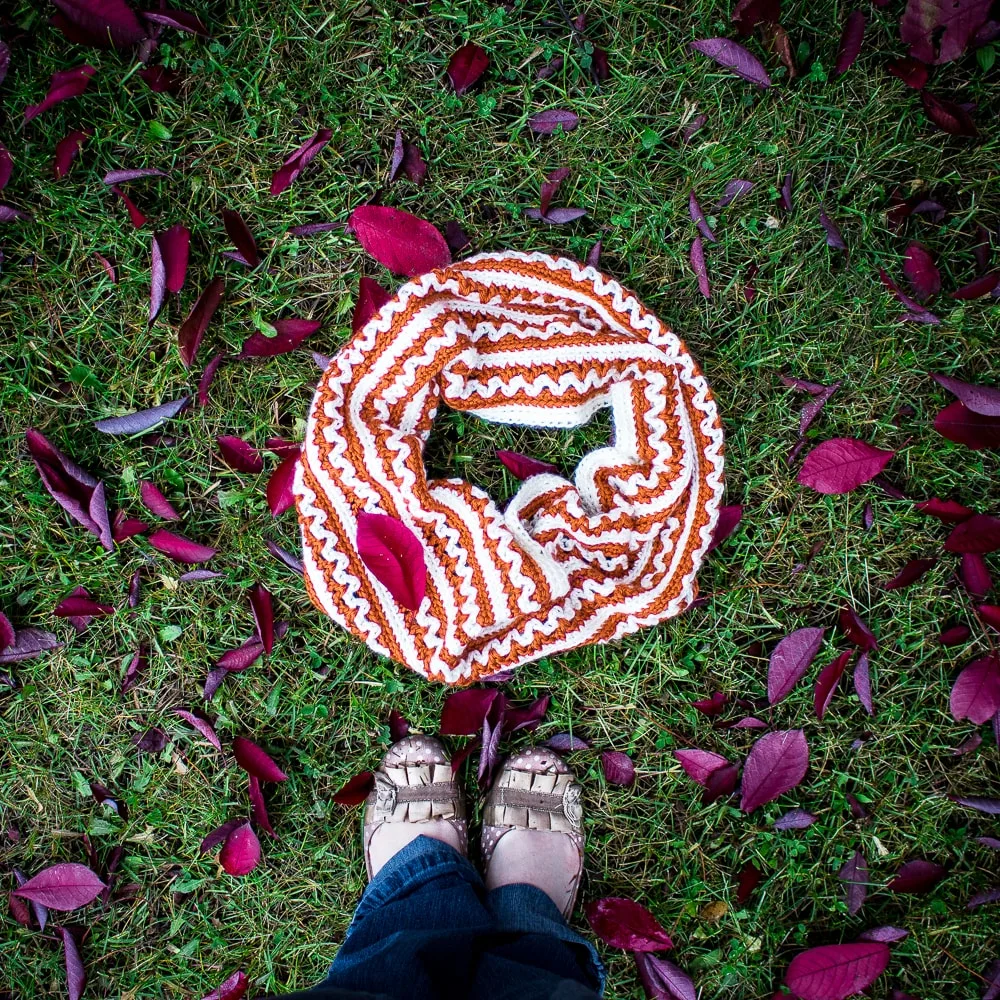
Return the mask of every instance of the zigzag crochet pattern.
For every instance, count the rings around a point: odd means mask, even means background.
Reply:
[[[294,485],[302,533],[307,590],[318,607],[376,651],[446,685],[468,684],[550,654],[621,637],[681,613],[696,597],[695,575],[712,539],[723,488],[723,432],[708,384],[682,342],[626,289],[594,268],[547,254],[511,252],[476,256],[408,281],[332,360],[317,388]],[[554,428],[582,426],[600,408],[611,407],[614,430],[612,443],[583,457],[571,481],[553,473],[530,476],[502,511],[485,492],[458,478],[427,480],[421,455],[440,402],[492,422]],[[358,515],[365,511],[400,519],[423,544],[427,573],[426,594],[415,612],[402,607],[366,566],[357,552]]]

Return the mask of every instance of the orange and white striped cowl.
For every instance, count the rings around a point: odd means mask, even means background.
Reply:
[[[317,606],[372,648],[438,682],[466,685],[547,655],[619,638],[683,612],[696,596],[695,575],[711,541],[723,488],[723,432],[708,384],[682,342],[627,290],[592,267],[541,253],[504,252],[477,256],[408,281],[332,360],[317,388],[294,486],[303,538],[306,585]],[[529,477],[502,511],[485,492],[458,478],[427,480],[421,454],[441,400],[451,407],[493,422],[551,428],[580,427],[600,408],[612,409],[613,442],[584,456],[571,480],[548,472]],[[422,543],[427,571],[426,593],[415,612],[401,606],[368,569],[356,550],[360,512],[388,515],[402,521]]]

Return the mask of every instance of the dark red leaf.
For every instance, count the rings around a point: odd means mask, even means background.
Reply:
[[[711,772],[705,781],[702,802],[705,806],[711,804],[723,797],[730,795],[736,787],[739,777],[739,764],[727,764]]]
[[[51,910],[70,911],[84,906],[93,901],[106,886],[88,866],[74,863],[61,863],[46,868],[13,891],[15,895],[40,904]]]
[[[586,918],[596,936],[608,946],[635,953],[663,951],[672,948],[673,944],[668,934],[648,909],[635,901],[620,897],[605,897],[589,902],[584,908]]]
[[[707,299],[711,299],[711,291],[705,258],[703,243],[701,237],[696,237],[691,244],[689,256],[691,267],[696,276],[701,294]]]
[[[224,279],[216,276],[201,294],[178,331],[178,348],[182,362],[186,368],[190,367],[193,363],[206,329],[221,301],[224,289]]]
[[[257,630],[265,649],[268,654],[272,653],[274,638],[274,624],[272,599],[270,593],[263,585],[258,583],[250,589],[249,595]]]
[[[812,627],[799,629],[782,639],[776,646],[770,657],[768,676],[768,700],[771,705],[775,705],[788,696],[808,669],[818,652],[823,640],[825,629]]]
[[[294,495],[292,491],[292,485],[299,457],[297,453],[284,459],[275,469],[268,481],[266,489],[267,501],[273,517],[278,517],[294,504]]]
[[[0,664],[12,663],[35,658],[45,652],[61,648],[64,646],[53,633],[27,627],[16,632],[13,642],[5,648],[0,651]]]
[[[867,652],[862,652],[855,667],[853,674],[853,685],[859,700],[869,715],[874,715],[873,703],[871,689],[869,656]]]
[[[523,707],[511,707],[507,709],[504,718],[504,732],[511,733],[524,729],[531,731],[537,728],[545,718],[552,697],[547,694],[536,699],[528,705]]]
[[[219,859],[222,866],[227,873],[234,876],[245,876],[255,869],[260,860],[261,854],[260,842],[248,822],[244,822],[229,833],[223,846]]]
[[[199,405],[204,407],[208,405],[208,393],[213,380],[222,362],[227,358],[225,352],[220,352],[211,359],[206,366],[199,381],[197,395]]]
[[[744,37],[749,36],[757,25],[777,22],[780,16],[781,0],[737,0],[732,13],[732,20],[737,27],[739,34]]]
[[[691,48],[705,55],[723,67],[728,69],[742,78],[763,88],[770,87],[771,81],[760,61],[741,45],[727,38],[717,37],[696,41],[689,44]]]
[[[7,616],[0,610],[0,653],[15,642],[15,632]]]
[[[618,751],[604,751],[601,756],[601,761],[603,772],[608,783],[617,786],[628,787],[633,785],[636,777],[635,764],[628,754]]]
[[[929,500],[916,503],[914,507],[924,513],[933,516],[946,523],[959,523],[968,519],[975,513],[972,509],[952,500],[941,500],[935,497]]]
[[[966,908],[971,911],[982,905],[996,902],[1000,902],[1000,886],[978,892],[971,897],[966,904]]]
[[[764,37],[769,47],[779,58],[788,71],[788,81],[794,80],[798,75],[798,70],[790,39],[787,30],[779,24],[768,24],[764,30]]]
[[[71,131],[57,144],[53,162],[53,174],[56,179],[64,177],[68,172],[73,160],[80,151],[87,138],[93,134],[91,129]],[[1,188],[4,183],[0,183]]]
[[[147,218],[126,193],[119,186],[113,185],[109,189],[122,200],[127,210],[134,228],[138,229],[145,225]]]
[[[910,46],[909,56],[927,64],[940,64],[955,60],[963,55],[972,37],[988,18],[991,0],[909,0],[900,22],[900,36],[902,41]]]
[[[953,528],[945,542],[945,550],[952,552],[987,554],[1000,548],[1000,518],[981,514],[975,514]]]
[[[840,230],[836,223],[830,218],[821,203],[819,213],[819,220],[826,234],[826,242],[828,246],[832,248],[846,251],[847,247],[846,243]]]
[[[923,859],[915,859],[902,865],[894,878],[889,882],[887,889],[894,892],[912,894],[921,894],[931,891],[947,874],[947,869],[940,865]]]
[[[599,238],[590,248],[585,259],[585,263],[588,267],[599,268],[600,264],[600,259],[602,248],[602,240]]]
[[[76,941],[69,929],[62,927],[58,929],[63,943],[65,965],[67,981],[67,991],[69,1000],[81,1000],[87,982],[85,970]]]
[[[447,74],[457,95],[463,94],[475,84],[485,72],[489,65],[489,56],[481,47],[469,41],[452,55],[447,67]]]
[[[410,733],[410,722],[397,710],[393,709],[389,715],[388,724],[390,739],[395,743],[405,738]]]
[[[849,641],[862,650],[868,652],[872,651],[878,647],[877,639],[855,609],[850,604],[845,604],[840,611],[839,624]]]
[[[167,734],[158,727],[151,727],[142,733],[133,734],[132,741],[139,750],[148,753],[154,754],[158,753],[164,749],[169,741]]]
[[[924,110],[929,120],[944,132],[957,136],[970,138],[978,136],[978,130],[969,112],[956,103],[936,95],[927,90],[920,90],[920,97]]]
[[[699,749],[680,749],[674,751],[674,755],[690,778],[700,785],[705,786],[711,774],[729,765],[729,761],[724,757],[713,752]]]
[[[790,171],[784,178],[780,192],[780,197],[779,204],[785,211],[790,213],[794,210],[793,197],[793,175]]]
[[[217,662],[216,666],[228,672],[239,672],[248,668],[264,654],[264,644],[255,636],[245,642],[239,647],[227,651],[221,655]]]
[[[886,65],[887,70],[913,89],[920,90],[925,86],[928,81],[930,73],[926,65],[910,57],[899,57],[889,61]]]
[[[90,79],[97,70],[93,67],[86,64],[75,68],[59,71],[53,74],[49,90],[45,97],[39,104],[26,107],[24,113],[24,120],[26,124],[48,109],[61,102],[80,95],[87,89]]]
[[[166,290],[177,295],[182,289],[186,276],[189,258],[190,232],[184,225],[176,224],[166,231],[154,235],[154,241],[159,246],[165,269]]]
[[[717,691],[712,694],[711,698],[698,700],[691,702],[692,706],[701,713],[709,717],[714,717],[720,714],[728,703],[729,699],[725,693]]]
[[[352,318],[352,329],[355,334],[359,333],[372,317],[377,314],[384,304],[390,300],[391,295],[374,280],[363,275],[360,279],[358,297]]]
[[[270,822],[263,795],[261,784],[258,778],[251,773],[248,784],[251,803],[252,817],[257,826],[273,838],[277,836]]]
[[[689,143],[695,134],[704,126],[707,121],[707,115],[701,114],[694,117],[683,131],[682,138],[685,143]]]
[[[697,992],[690,977],[681,969],[661,956],[648,953],[635,953],[634,957],[640,978],[647,996],[653,1000],[696,1000]]]
[[[579,125],[579,116],[570,109],[552,109],[537,113],[528,119],[528,126],[532,131],[540,134],[551,135],[560,129],[564,132],[570,132]]]
[[[817,821],[818,817],[813,814],[801,809],[792,809],[785,813],[774,822],[773,828],[777,830],[782,830],[803,829],[807,828]]]
[[[140,481],[140,495],[143,505],[153,514],[161,518],[172,521],[179,520],[180,516],[160,490],[151,481]]]
[[[944,630],[938,635],[938,642],[942,645],[949,647],[965,643],[971,635],[971,630],[965,624],[959,624]]]
[[[85,596],[78,596],[74,594],[63,599],[53,612],[56,616],[65,618],[80,617],[95,617],[113,614],[115,609],[112,605],[98,603]]]
[[[753,891],[763,878],[763,873],[756,868],[753,864],[748,862],[741,870],[738,880],[736,899],[737,906],[743,906],[749,899]]]
[[[903,589],[910,586],[924,576],[937,563],[937,559],[913,559],[908,561],[892,579],[885,584],[885,590]]]
[[[228,466],[236,471],[251,474],[256,474],[263,471],[264,463],[257,449],[239,437],[225,435],[217,437],[217,441],[222,459]]]
[[[807,741],[802,730],[775,731],[763,736],[755,742],[745,763],[742,786],[741,810],[748,813],[796,787],[804,779],[808,766],[809,757]]]
[[[958,676],[953,686],[950,697],[950,707],[953,717],[959,721],[967,719],[978,725],[988,721],[1000,710],[1000,657],[995,652],[968,663]]]
[[[449,220],[445,225],[444,237],[450,249],[453,254],[458,253],[470,245],[471,241],[459,224],[454,220]]]
[[[689,193],[689,215],[703,237],[710,242],[716,242],[716,238],[710,227],[702,209],[693,190]]]
[[[332,130],[324,128],[317,131],[313,137],[302,143],[298,149],[288,156],[273,177],[270,190],[271,195],[275,196],[283,192],[297,179],[301,172],[322,150],[328,143],[332,137]],[[230,234],[242,254],[249,260],[244,247]]]
[[[959,570],[959,574],[963,584],[971,596],[980,600],[986,597],[992,587],[992,580],[985,560],[981,554],[975,553],[963,553],[961,559]]]
[[[516,452],[502,450],[498,450],[494,453],[507,470],[519,480],[525,480],[535,475],[542,474],[550,474],[559,475],[559,471],[556,466]]]
[[[53,0],[54,5],[61,11],[64,19],[61,23],[71,27],[82,35],[84,44],[95,44],[104,47],[128,48],[146,39],[147,33],[137,17],[124,0]]]
[[[959,300],[972,300],[989,295],[1000,285],[1000,270],[982,275],[971,282],[950,293],[951,298]],[[973,406],[969,408],[974,410]]]
[[[813,397],[803,408],[800,415],[799,432],[800,436],[804,436],[807,430],[829,400],[840,387],[842,383],[838,381],[832,385],[826,386],[782,375],[782,381],[785,386],[807,392]]]
[[[414,276],[448,265],[451,261],[451,253],[443,236],[433,225],[406,212],[387,206],[363,205],[354,210],[349,220],[349,227],[366,251],[374,258],[395,273]]]
[[[175,96],[180,91],[183,78],[177,71],[160,65],[141,68],[137,74],[154,93],[168,93]]]
[[[192,712],[182,709],[174,709],[172,713],[183,719],[196,730],[217,749],[221,751],[222,748],[221,743],[214,729],[208,722]]]
[[[355,806],[361,804],[365,801],[375,785],[374,773],[367,771],[362,771],[353,777],[337,791],[332,796],[332,800],[338,804],[346,806]]]
[[[322,324],[322,320],[310,320],[295,318],[275,320],[273,326],[277,334],[271,337],[257,331],[245,340],[241,349],[240,358],[254,358],[271,357],[287,353],[299,347],[305,339],[319,330]]]
[[[255,775],[262,781],[280,782],[287,780],[287,776],[264,750],[250,740],[238,736],[233,739],[233,751],[237,762],[247,773]]]
[[[822,720],[836,690],[838,684],[852,655],[852,651],[845,651],[820,672],[815,685],[814,696],[814,709],[818,718]]]
[[[846,896],[849,913],[854,917],[861,909],[868,894],[869,871],[867,863],[862,854],[856,853],[847,861],[838,873],[838,879],[847,883]]]
[[[309,236],[345,228],[344,223],[340,222],[318,222],[289,227],[288,234],[296,236]]]
[[[834,68],[834,75],[841,75],[853,64],[860,52],[862,46],[866,22],[864,13],[860,10],[854,10],[847,16],[841,36],[839,48]]]
[[[104,434],[129,436],[147,432],[159,426],[167,420],[174,417],[186,406],[189,397],[184,396],[176,400],[146,410],[129,413],[122,416],[95,421],[94,427]]]
[[[904,261],[903,271],[913,290],[915,298],[922,303],[939,292],[941,288],[941,277],[932,255],[920,244],[912,240],[907,246]]]
[[[125,672],[122,682],[121,690],[122,696],[137,683],[147,667],[148,648],[144,642],[136,650]]]
[[[882,973],[888,964],[890,953],[888,946],[880,942],[857,942],[844,944],[826,945],[810,949],[795,956],[788,968],[784,982],[800,1000],[843,1000],[868,988]]]
[[[208,853],[224,842],[231,832],[241,825],[246,822],[243,818],[239,818],[229,820],[215,829],[204,838],[199,847],[199,852],[203,854]]]
[[[147,540],[151,546],[175,561],[188,564],[197,564],[209,561],[216,553],[216,549],[191,541],[184,537],[162,529],[158,529],[149,536]]]
[[[961,402],[956,400],[938,413],[934,423],[934,429],[948,440],[965,445],[973,450],[993,449],[1000,448],[1000,418],[981,415],[969,409]]]
[[[400,605],[412,611],[418,609],[425,596],[427,581],[427,573],[423,542],[398,518],[361,511],[358,516],[357,551],[367,569],[389,592]]]
[[[439,732],[443,735],[451,736],[460,735],[473,735],[479,732],[499,693],[496,689],[469,688],[449,693],[446,697],[442,708]]]
[[[205,996],[201,1000],[242,1000],[249,987],[249,981],[245,973],[238,971],[224,981],[220,986]]]
[[[258,266],[260,262],[259,252],[254,238],[247,225],[240,214],[233,210],[225,209],[223,213],[223,220],[225,229],[230,239],[243,259],[249,267],[254,268]]]
[[[143,13],[146,20],[185,32],[200,35],[204,37],[208,37],[208,30],[202,21],[196,15],[180,10],[162,9],[158,11],[147,11]]]
[[[849,492],[872,479],[883,471],[896,452],[879,449],[857,439],[849,438],[835,438],[821,443],[808,454],[798,477],[798,482],[824,494],[840,494]]]
[[[751,191],[754,187],[754,183],[748,180],[736,179],[728,183],[725,189],[723,197],[717,203],[716,208],[721,210]]]

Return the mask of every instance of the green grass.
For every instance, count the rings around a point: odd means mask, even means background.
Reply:
[[[445,692],[377,657],[313,610],[300,584],[266,554],[266,539],[295,548],[294,518],[270,519],[260,478],[232,474],[215,455],[216,434],[300,436],[317,373],[307,353],[222,368],[208,409],[190,408],[167,428],[175,444],[114,441],[93,432],[93,420],[171,399],[195,387],[173,348],[176,326],[212,273],[226,272],[228,293],[200,355],[237,347],[258,322],[290,314],[324,318],[312,347],[332,354],[346,338],[359,274],[392,280],[343,232],[296,240],[283,234],[290,224],[341,219],[373,195],[439,223],[458,218],[476,250],[537,249],[580,256],[603,234],[603,265],[684,336],[711,381],[727,427],[727,501],[746,505],[744,525],[711,559],[700,577],[708,605],[616,646],[583,649],[522,668],[510,689],[521,700],[551,690],[554,704],[542,736],[569,728],[635,756],[640,776],[633,791],[606,787],[594,754],[577,755],[588,809],[587,897],[631,895],[648,905],[676,938],[675,956],[708,998],[768,997],[795,952],[889,922],[909,929],[875,995],[894,984],[919,996],[968,1000],[997,949],[995,907],[966,912],[967,896],[996,879],[996,857],[970,840],[997,826],[948,802],[946,792],[998,795],[1000,783],[992,738],[966,757],[950,753],[972,730],[950,719],[946,698],[955,669],[992,642],[975,623],[947,560],[910,590],[888,594],[879,587],[908,557],[938,552],[944,531],[875,487],[828,499],[802,489],[787,464],[801,399],[780,387],[780,373],[843,384],[809,436],[854,435],[899,452],[889,476],[913,497],[955,496],[986,511],[1000,506],[997,456],[948,444],[930,426],[946,397],[927,374],[941,370],[996,383],[998,306],[942,301],[940,328],[905,325],[874,274],[879,262],[897,274],[906,238],[921,238],[942,260],[947,288],[971,280],[973,223],[1000,215],[995,69],[985,74],[974,59],[937,70],[936,91],[978,103],[984,140],[954,140],[927,125],[915,95],[882,68],[897,51],[896,5],[872,12],[864,54],[843,79],[828,79],[847,5],[789,2],[782,18],[802,56],[803,77],[762,93],[686,51],[693,38],[730,33],[727,7],[626,1],[588,6],[588,34],[610,52],[613,78],[599,88],[588,82],[556,4],[190,1],[214,26],[211,42],[166,32],[162,59],[191,77],[178,99],[149,93],[127,55],[70,47],[28,0],[14,0],[13,70],[0,92],[8,117],[0,132],[17,165],[5,199],[34,213],[34,223],[3,226],[0,529],[1,606],[19,626],[55,628],[67,648],[14,669],[22,688],[0,696],[0,829],[18,823],[20,843],[0,837],[0,867],[34,871],[56,860],[84,860],[83,831],[104,851],[125,844],[121,882],[139,885],[131,900],[80,912],[91,997],[197,997],[242,966],[260,993],[308,987],[334,956],[364,883],[356,814],[330,802],[335,788],[382,753],[390,707],[433,732]],[[807,682],[772,714],[776,727],[804,726],[812,748],[811,773],[798,791],[746,818],[730,802],[704,807],[670,751],[693,744],[742,758],[754,734],[715,729],[688,704],[716,689],[761,698],[767,662],[751,649],[806,624],[832,627],[818,663],[833,658],[836,610],[850,598],[882,638],[873,662],[877,717],[841,691],[823,723],[815,721]],[[270,659],[227,681],[211,706],[221,734],[245,733],[265,744],[292,777],[269,796],[278,839],[251,877],[231,879],[197,849],[203,835],[248,806],[244,776],[169,713],[197,703],[208,664],[253,628],[243,588],[260,579],[293,627]],[[47,498],[22,445],[25,426],[36,426],[107,482],[112,505],[139,514],[138,481],[154,478],[183,512],[185,533],[220,547],[221,581],[177,586],[178,569],[137,541],[106,554]],[[523,447],[569,468],[604,432],[523,433],[442,415],[428,463],[458,470],[503,498],[514,490],[492,456],[493,447]],[[874,893],[859,918],[848,917],[835,873],[855,849],[863,850],[880,885],[911,856],[948,863],[953,875],[927,898]],[[27,998],[64,996],[59,946],[5,918],[0,933],[0,987]],[[179,221],[194,232],[188,287],[151,329],[147,326],[150,227]],[[756,181],[754,192],[724,212],[708,255],[715,297],[702,300],[687,266],[691,185],[707,208],[736,176]],[[50,611],[74,585],[124,608],[128,578],[143,570],[143,602],[75,636]],[[52,72],[88,60],[100,69],[87,93],[22,128],[21,108],[40,99]],[[574,170],[558,198],[591,214],[568,228],[521,220],[545,173],[565,164]],[[955,209],[942,227],[914,217],[902,236],[888,231],[883,211],[894,189],[935,191]],[[271,270],[250,274],[221,259],[223,207],[239,209],[258,236]],[[457,99],[440,82],[449,52],[469,38],[488,48],[493,64],[480,90]],[[289,151],[321,125],[335,130],[330,146],[286,195],[269,197],[269,176]],[[117,166],[160,166],[172,175],[130,186],[152,225],[136,232],[99,177]],[[425,187],[385,184],[395,128],[420,145],[432,171]],[[571,106],[583,121],[570,135],[534,138],[524,125],[532,111]],[[95,131],[68,179],[51,179],[53,145],[75,126]],[[117,692],[124,664],[140,639],[153,644],[148,674],[124,699]],[[85,794],[84,778],[112,785],[131,810],[127,823],[108,815]],[[163,725],[175,740],[159,758],[139,758],[129,738],[150,725]],[[610,997],[641,995],[629,958],[609,952]],[[932,637],[952,617],[975,625],[969,647],[942,651]],[[820,814],[808,831],[776,834],[770,823],[795,804]],[[849,241],[850,255],[828,250],[817,217],[821,197]],[[767,877],[744,908],[733,903],[737,874],[751,860]],[[794,171],[796,211],[776,212],[776,188]],[[751,261],[760,263],[757,301],[744,303],[741,276]],[[540,83],[534,73],[553,53],[566,56],[565,70]],[[699,112],[710,120],[689,145],[679,141],[683,125]],[[117,258],[122,280],[110,285],[93,252]],[[867,802],[872,818],[852,821],[845,793]],[[701,918],[706,903],[730,904],[716,923]],[[874,503],[875,527],[862,530],[864,501]],[[823,546],[804,572],[792,572],[818,542]],[[773,72],[778,61],[751,42]],[[894,423],[904,403],[917,413]]]

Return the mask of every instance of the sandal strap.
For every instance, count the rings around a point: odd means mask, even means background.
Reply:
[[[576,833],[582,829],[581,785],[575,781],[573,774],[543,774],[512,769],[502,773],[491,794],[484,813],[484,825],[496,827],[506,827]]]
[[[461,796],[449,764],[409,764],[402,766],[386,766],[376,772],[373,797],[370,801],[366,823],[371,824],[382,822],[417,822],[445,819],[461,818]]]

